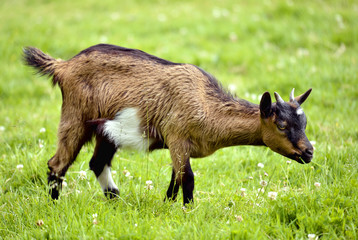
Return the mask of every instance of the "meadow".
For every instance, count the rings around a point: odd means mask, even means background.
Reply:
[[[52,1],[38,0],[3,0],[0,4],[0,230],[0,239],[358,239],[358,113],[358,45],[358,3],[353,0],[304,0],[300,1],[282,0],[223,1],[203,0],[188,1],[150,0],[117,1],[73,0]],[[93,144],[86,145],[68,172],[60,199],[54,204],[48,196],[47,177],[47,162],[56,150],[56,137],[61,107],[61,93],[58,87],[52,88],[50,79],[35,75],[33,70],[22,64],[22,47],[35,46],[56,58],[68,59],[84,49],[98,43],[108,43],[142,50],[170,61],[196,64],[217,77],[228,90],[240,97],[258,104],[262,93],[277,91],[286,101],[293,87],[297,95],[313,87],[312,94],[303,105],[308,121],[306,133],[316,149],[311,164],[302,165],[281,156],[264,147],[241,146],[222,149],[207,158],[191,160],[195,177],[194,204],[192,208],[183,209],[181,191],[177,202],[163,202],[171,174],[170,156],[167,150],[157,151],[149,154],[126,151],[117,152],[113,164],[114,179],[120,189],[120,198],[113,201],[105,198],[95,177],[88,166],[93,150]]]

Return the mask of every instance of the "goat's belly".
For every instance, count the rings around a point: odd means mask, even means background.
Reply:
[[[138,116],[138,110],[135,108],[126,108],[116,114],[116,116],[113,120],[109,120],[104,124],[103,129],[103,133],[108,139],[110,141],[115,144],[117,148],[126,149],[131,149],[141,151],[148,151],[154,140],[146,135],[146,133],[142,131],[140,124],[142,122]]]

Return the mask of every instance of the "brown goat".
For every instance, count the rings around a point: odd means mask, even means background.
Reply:
[[[272,103],[270,93],[264,92],[259,106],[234,97],[224,91],[216,79],[195,65],[173,63],[148,54],[139,50],[129,49],[111,45],[101,44],[84,50],[68,61],[56,60],[35,48],[29,47],[24,49],[24,59],[26,64],[35,67],[41,74],[53,76],[53,84],[60,86],[63,98],[62,112],[58,132],[58,144],[57,153],[48,161],[49,173],[48,180],[51,188],[50,192],[53,199],[57,199],[64,175],[77,156],[82,146],[96,135],[96,144],[90,167],[94,172],[106,196],[113,197],[120,193],[112,179],[110,169],[112,158],[118,148],[131,148],[140,150],[169,149],[173,165],[172,176],[166,199],[175,200],[180,186],[183,190],[184,205],[193,201],[194,177],[190,164],[190,157],[195,158],[208,156],[223,147],[239,145],[261,145],[270,147],[272,150],[301,163],[312,161],[313,149],[305,134],[306,118],[300,106],[310,94],[311,89],[295,99],[292,91],[289,102],[284,102],[279,95],[275,92],[276,103]]]

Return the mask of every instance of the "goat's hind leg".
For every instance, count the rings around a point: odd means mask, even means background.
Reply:
[[[111,171],[111,162],[114,155],[117,149],[115,145],[109,141],[105,137],[97,136],[96,146],[94,153],[90,162],[90,168],[95,174],[97,178],[106,197],[111,198],[117,197],[119,194],[118,188],[114,182],[112,178]]]
[[[81,123],[65,122],[61,122],[58,132],[58,145],[56,153],[48,162],[49,173],[48,174],[48,182],[50,189],[50,194],[52,199],[58,199],[60,190],[62,186],[63,179],[69,167],[73,163],[77,156],[84,143],[91,139],[91,132]]]

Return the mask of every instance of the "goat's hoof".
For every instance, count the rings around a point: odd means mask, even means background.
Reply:
[[[51,197],[52,200],[58,200],[59,196],[59,190],[54,188],[53,188],[51,189],[50,189],[49,193]]]
[[[49,193],[52,199],[53,200],[57,200],[59,195],[60,195],[61,182],[60,184],[58,180],[59,179],[53,180],[49,179],[49,189],[50,187]]]
[[[119,196],[119,190],[114,188],[108,188],[104,193],[107,198],[111,199],[118,198]]]

